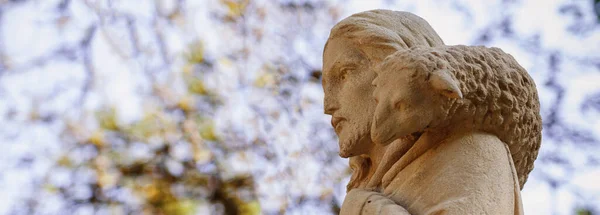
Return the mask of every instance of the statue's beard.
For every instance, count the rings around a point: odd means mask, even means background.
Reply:
[[[370,121],[367,123],[349,124],[345,124],[339,137],[339,141],[340,151],[339,156],[345,158],[355,156],[362,154],[363,149],[367,147],[371,142],[370,133],[371,123]]]

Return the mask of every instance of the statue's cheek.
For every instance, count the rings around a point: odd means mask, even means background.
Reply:
[[[404,104],[403,108],[404,107],[401,111],[397,111],[394,118],[397,123],[397,127],[396,132],[398,136],[405,136],[418,131],[422,129],[422,125],[428,120],[428,118],[425,110],[421,109],[417,109],[413,106]]]
[[[433,118],[434,117],[432,109],[426,107],[414,112],[412,115],[410,120],[414,122],[414,127],[411,133],[418,132],[425,130],[427,125],[429,125]]]
[[[372,128],[375,129],[379,129],[382,125],[384,121],[384,119],[388,117],[389,115],[388,111],[386,109],[384,104],[378,104],[375,109],[373,120],[372,124],[373,124]]]
[[[371,129],[372,139],[376,141],[382,141],[382,139],[390,133],[390,128],[391,130],[395,121],[394,116],[396,114],[394,110],[389,107],[389,106],[384,99],[383,103],[378,104],[376,107],[373,118]]]

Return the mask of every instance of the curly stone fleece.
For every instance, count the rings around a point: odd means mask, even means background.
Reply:
[[[458,82],[463,95],[463,99],[446,99],[442,102],[443,118],[432,123],[428,130],[446,129],[451,125],[466,125],[469,129],[482,131],[494,134],[501,140],[508,145],[517,171],[521,188],[527,180],[528,175],[531,171],[541,143],[541,135],[542,123],[540,113],[539,102],[535,83],[525,70],[516,61],[512,56],[497,48],[492,48],[457,45],[458,46],[428,47],[415,47],[408,50],[399,51],[388,57],[408,68],[416,68],[419,77],[429,77],[429,73],[441,69],[448,69]]]

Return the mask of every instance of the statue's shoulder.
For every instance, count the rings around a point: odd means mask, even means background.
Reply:
[[[396,175],[393,181],[383,191],[393,200],[407,207],[409,211],[425,214],[427,211],[436,210],[461,211],[456,214],[477,214],[482,210],[499,212],[491,214],[509,214],[515,203],[515,187],[518,187],[517,177],[513,169],[510,158],[510,154],[505,144],[495,136],[487,133],[474,132],[463,135],[458,135],[448,138],[426,152]]]
[[[458,156],[470,159],[488,158],[484,160],[496,160],[503,162],[509,158],[506,156],[511,154],[506,148],[506,144],[499,139],[496,135],[484,132],[473,131],[471,132],[460,134],[450,136],[444,140],[433,149],[434,153],[454,158],[454,156]]]

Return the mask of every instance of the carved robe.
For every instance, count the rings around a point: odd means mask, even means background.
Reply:
[[[465,134],[453,136],[439,143],[430,143],[425,140],[419,140],[388,169],[380,169],[387,165],[380,165],[374,175],[379,171],[386,171],[381,181],[379,176],[371,178],[380,181],[376,182],[370,181],[371,185],[381,183],[382,192],[376,192],[361,188],[350,190],[342,206],[340,214],[346,215],[371,214],[410,214],[414,215],[441,214],[523,214],[518,177],[508,147],[495,136],[485,133],[473,132]]]

